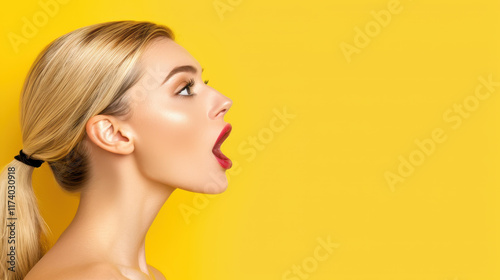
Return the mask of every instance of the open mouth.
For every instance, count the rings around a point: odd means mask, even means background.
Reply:
[[[227,169],[231,168],[232,164],[232,161],[228,158],[221,152],[220,148],[223,142],[229,135],[232,128],[231,124],[228,123],[222,130],[212,150],[212,151],[219,163],[223,168]]]

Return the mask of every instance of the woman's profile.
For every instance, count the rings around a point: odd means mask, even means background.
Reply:
[[[20,109],[23,146],[18,155],[3,169],[0,180],[0,218],[12,227],[2,227],[2,254],[0,258],[3,279],[51,280],[64,279],[165,279],[161,272],[147,264],[145,256],[145,236],[160,209],[175,189],[214,194],[224,192],[228,182],[212,179],[223,175],[232,163],[219,149],[231,130],[231,125],[223,119],[233,101],[208,85],[201,77],[202,67],[185,49],[175,42],[173,32],[165,26],[143,21],[114,21],[83,27],[57,38],[41,51],[29,71],[21,92]],[[48,163],[58,184],[66,190],[81,194],[78,209],[73,220],[49,250],[47,243],[47,227],[39,212],[31,181],[32,171],[44,162]]]

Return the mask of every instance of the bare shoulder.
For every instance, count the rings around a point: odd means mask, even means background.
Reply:
[[[157,269],[154,267],[148,264],[148,267],[153,274],[155,279],[158,280],[166,280],[165,276]]]
[[[128,267],[106,262],[92,260],[76,259],[70,257],[62,258],[60,254],[45,255],[33,268],[26,276],[24,280],[106,280],[148,280],[152,279],[161,280],[167,280],[160,271],[151,265],[148,265],[149,273],[151,277],[139,270]]]
[[[61,275],[64,277],[58,278],[53,279],[55,280],[85,280],[89,279],[96,280],[147,280],[152,279],[140,271],[132,268],[118,265],[103,263],[98,264],[92,264],[87,266],[80,269],[74,268],[71,270],[70,274],[66,275]],[[153,279],[158,280],[167,280],[164,276],[159,270],[152,266],[148,264],[148,268],[153,275]]]
[[[131,280],[123,275],[118,268],[110,264],[104,263],[90,263],[92,264],[81,265],[57,269],[53,270],[49,273],[38,272],[28,274],[25,280],[50,280],[88,280],[92,279],[99,280]]]

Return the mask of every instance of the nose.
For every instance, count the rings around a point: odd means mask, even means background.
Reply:
[[[216,106],[214,106],[212,111],[209,116],[213,119],[215,119],[219,118],[223,119],[225,115],[232,105],[233,101],[229,98],[225,96],[220,93],[218,93],[218,97],[217,99]]]

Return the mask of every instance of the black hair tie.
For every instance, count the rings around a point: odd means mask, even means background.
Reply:
[[[44,161],[42,160],[38,160],[30,158],[21,150],[20,151],[19,155],[15,156],[14,158],[23,163],[25,163],[25,164],[36,168],[41,166]]]

